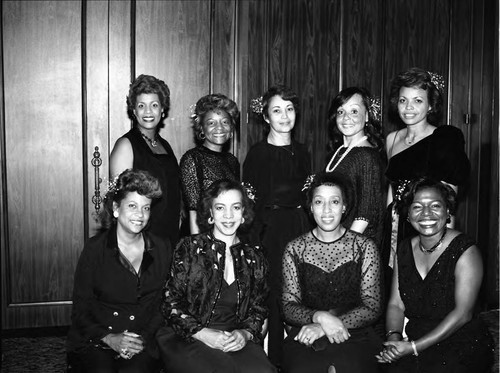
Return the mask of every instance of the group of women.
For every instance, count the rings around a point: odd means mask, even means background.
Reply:
[[[342,90],[332,101],[328,114],[332,154],[326,159],[324,169],[312,175],[310,154],[306,146],[294,140],[292,134],[300,108],[298,95],[286,86],[273,86],[251,106],[262,119],[267,136],[250,149],[243,164],[241,178],[239,160],[227,151],[240,119],[237,105],[221,93],[203,96],[194,107],[192,119],[197,146],[184,154],[179,165],[168,142],[159,135],[159,128],[169,109],[169,89],[162,80],[142,74],[131,84],[127,104],[134,128],[117,141],[110,157],[111,184],[105,200],[103,232],[86,242],[75,273],[72,325],[68,337],[69,364],[78,372],[187,372],[446,372],[487,371],[491,360],[491,340],[475,309],[483,273],[480,251],[469,237],[453,229],[457,190],[466,183],[469,165],[461,131],[452,126],[440,126],[443,82],[436,75],[415,67],[398,75],[391,85],[390,114],[403,125],[387,136],[384,149],[379,102],[364,88],[353,87]],[[186,235],[179,240],[182,205],[184,201]],[[377,333],[374,325],[385,327],[385,333]],[[386,178],[390,185],[386,199]]]

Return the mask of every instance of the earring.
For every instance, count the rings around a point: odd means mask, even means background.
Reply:
[[[206,137],[204,133],[203,132],[199,132],[198,134],[198,138],[203,141],[203,139],[204,141]]]
[[[214,220],[213,217],[209,217],[208,219],[208,223],[211,225],[214,224]]]
[[[119,214],[118,215],[118,211],[115,210],[113,213],[114,218],[118,218]]]
[[[446,222],[448,225],[451,221],[451,216],[449,213],[447,216]]]
[[[409,215],[408,215],[406,219],[408,223],[409,221],[410,223]]]
[[[246,218],[242,217],[241,222],[241,224],[244,224],[245,223],[245,219]]]
[[[162,112],[161,117],[163,118],[167,117],[166,116],[165,112]]]

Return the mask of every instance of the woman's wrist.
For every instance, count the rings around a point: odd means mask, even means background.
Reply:
[[[403,340],[403,336],[401,331],[395,330],[389,330],[386,334],[385,336],[387,341],[399,341]]]

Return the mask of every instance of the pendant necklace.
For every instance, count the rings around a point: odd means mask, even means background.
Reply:
[[[335,164],[333,167],[330,167],[333,161],[340,151],[341,149],[345,147],[345,145],[343,145],[337,149],[337,150],[332,157],[330,161],[326,167],[326,172],[332,172],[341,162],[353,148],[367,139],[368,137],[365,135],[355,142],[349,146],[345,152]]]
[[[432,248],[427,249],[423,246],[419,236],[419,247],[421,251],[425,254],[429,254],[434,252],[436,250],[442,245],[444,237],[445,237],[447,230],[446,226],[445,225],[443,233],[441,237],[437,243],[431,247]]]
[[[151,144],[152,147],[156,147],[158,144],[158,137],[156,133],[153,140],[147,136],[143,133],[141,132],[142,137]]]

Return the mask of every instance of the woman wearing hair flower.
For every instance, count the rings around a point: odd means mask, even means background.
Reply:
[[[475,311],[483,274],[481,253],[471,238],[453,229],[447,229],[447,223],[456,206],[456,195],[451,187],[439,181],[428,178],[421,178],[410,184],[399,205],[401,216],[406,216],[418,235],[408,238],[399,245],[394,266],[394,275],[386,319],[387,340],[384,344],[385,348],[377,356],[380,363],[393,363],[385,367],[392,373],[448,373],[487,372],[491,371],[493,345],[486,327]],[[409,337],[403,340],[403,332]],[[404,325],[405,316],[409,321]]]
[[[175,251],[171,277],[167,284],[162,313],[169,323],[156,334],[166,372],[173,373],[217,372],[266,373],[276,372],[261,346],[263,323],[267,316],[265,301],[268,291],[266,281],[267,263],[260,249],[239,240],[239,229],[251,223],[253,215],[252,204],[243,185],[233,180],[220,180],[214,182],[204,193],[197,213],[198,225],[203,233],[186,237],[180,241]]]
[[[114,178],[126,169],[132,168],[146,170],[159,180],[163,193],[161,199],[156,203],[151,212],[152,217],[149,230],[156,235],[169,238],[172,246],[176,245],[179,236],[180,194],[179,167],[174,153],[169,143],[158,134],[163,119],[167,116],[170,105],[170,91],[165,82],[149,75],[140,75],[131,83],[127,101],[128,113],[133,122],[133,128],[116,142],[110,156],[110,180]]]
[[[221,94],[211,94],[201,97],[196,104],[192,118],[195,136],[198,146],[186,152],[182,157],[180,162],[182,186],[184,201],[189,213],[189,226],[191,234],[200,233],[196,221],[196,212],[202,193],[215,181],[222,179],[228,179],[239,181],[240,175],[240,164],[235,156],[224,149],[232,137],[239,120],[239,111],[235,102]]]
[[[309,179],[306,188],[308,209],[317,225],[314,229],[290,242],[285,249],[282,264],[283,281],[282,298],[284,320],[291,326],[285,341],[283,365],[287,373],[324,373],[328,372],[347,373],[372,373],[377,371],[376,354],[382,341],[377,336],[371,326],[381,315],[381,273],[379,253],[373,240],[346,228],[341,223],[348,214],[352,204],[354,191],[348,177],[338,172],[320,173]]]
[[[150,212],[155,200],[159,199],[162,193],[158,180],[145,171],[133,170],[126,170],[118,176],[115,184],[106,195],[102,217],[105,231],[88,240],[79,258],[74,280],[72,323],[68,336],[68,360],[73,369],[78,372],[142,372],[147,373],[159,371],[158,352],[154,336],[162,324],[162,316],[160,311],[161,293],[168,276],[171,260],[171,250],[169,241],[149,233],[145,230],[150,220]]]
[[[394,205],[400,200],[401,196],[409,182],[417,178],[427,176],[447,183],[457,192],[459,185],[465,185],[468,179],[470,163],[464,149],[464,136],[459,129],[450,125],[440,126],[441,122],[443,101],[442,94],[444,83],[441,76],[418,68],[412,68],[401,73],[392,81],[390,93],[390,116],[402,124],[401,128],[389,134],[386,139],[387,156],[389,160],[386,175],[390,182],[388,196],[389,212],[385,227],[384,240],[382,247],[384,264],[392,267],[394,255],[398,244],[403,238],[414,235],[414,231],[405,218],[400,219]],[[450,224],[453,226],[453,216]]]
[[[365,88],[357,87],[351,87],[343,90],[333,99],[328,113],[330,134],[332,139],[332,147],[335,151],[326,167],[327,173],[335,170],[349,177],[354,187],[356,199],[350,214],[344,221],[344,225],[350,229],[371,238],[379,245],[382,237],[382,218],[384,209],[383,196],[384,191],[383,160],[383,144],[380,120],[380,103],[376,100],[371,98],[370,94]]]
[[[269,89],[253,108],[262,116],[269,133],[264,140],[254,145],[247,154],[243,167],[243,180],[250,183],[256,190],[256,220],[252,229],[253,239],[264,247],[270,266],[270,274],[269,281],[270,289],[269,306],[270,310],[269,323],[268,353],[272,362],[277,365],[281,364],[283,337],[283,326],[280,314],[279,302],[280,298],[281,258],[285,245],[294,238],[307,231],[310,227],[307,215],[303,207],[304,200],[301,190],[305,179],[310,173],[311,164],[310,155],[305,145],[296,142],[292,137],[292,131],[295,126],[299,107],[299,100],[297,94],[285,86],[274,86]]]

